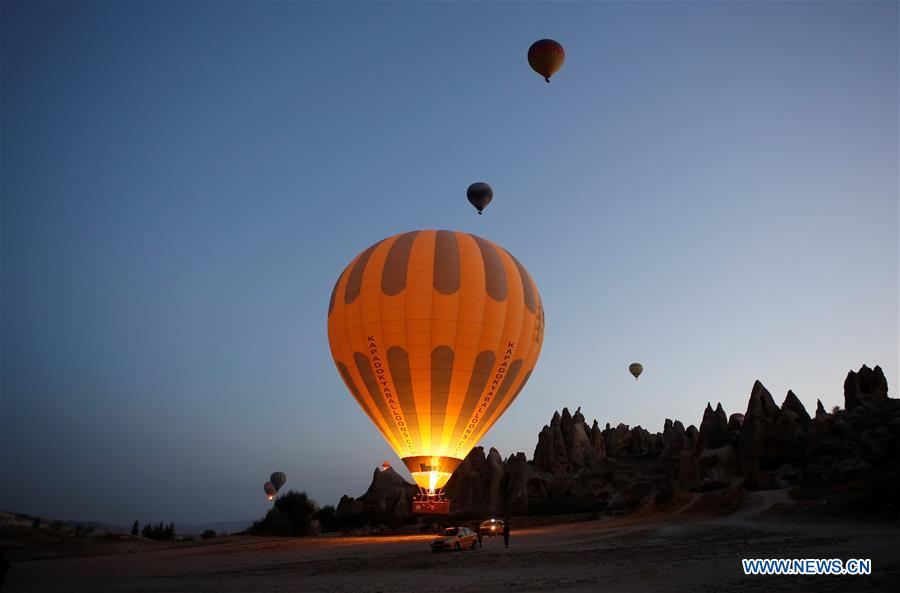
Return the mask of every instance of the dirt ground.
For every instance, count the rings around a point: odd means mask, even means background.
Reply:
[[[900,525],[807,520],[793,522],[782,515],[758,514],[779,500],[768,493],[750,495],[739,513],[717,518],[680,515],[629,517],[514,530],[509,550],[504,548],[502,538],[485,539],[482,550],[433,554],[429,549],[430,535],[285,539],[232,536],[135,552],[76,558],[48,559],[14,562],[3,593],[185,593],[189,592],[418,593],[461,591],[499,592],[564,591],[573,593],[651,591],[677,592],[758,591],[900,591]],[[743,576],[740,559],[745,558],[872,558],[872,576]]]

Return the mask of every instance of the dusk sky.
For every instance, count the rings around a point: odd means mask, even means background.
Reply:
[[[698,424],[705,404],[721,401],[728,413],[744,411],[753,381],[760,378],[780,404],[790,387],[808,408],[842,404],[842,379],[863,363],[882,365],[895,397],[898,369],[898,159],[898,2],[688,3],[2,3],[2,398],[0,402],[0,509],[78,520],[199,522],[259,518],[267,508],[261,485],[276,468],[322,505],[364,492],[381,460],[401,463],[346,390],[329,355],[325,316],[334,281],[353,257],[377,240],[406,230],[441,228],[476,233],[505,247],[527,267],[539,287],[547,315],[543,353],[525,390],[480,444],[531,457],[540,428],[564,405],[605,422],[661,430],[665,417]],[[549,85],[527,67],[526,52],[533,40],[554,37],[567,48],[566,64]],[[495,198],[482,217],[466,202],[465,188],[480,179],[493,185]],[[626,370],[633,360],[646,366],[637,383]]]

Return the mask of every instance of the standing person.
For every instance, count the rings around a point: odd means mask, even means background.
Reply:
[[[481,527],[480,523],[478,523],[475,528],[475,532],[477,537],[478,545],[480,547],[482,547],[482,536]]]
[[[7,559],[4,552],[0,550],[0,589],[2,589],[6,574],[9,570],[11,566],[10,562]]]
[[[510,523],[508,518],[504,521],[503,536],[506,549],[509,547],[510,527]]]

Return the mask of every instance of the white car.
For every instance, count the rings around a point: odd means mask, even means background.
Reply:
[[[502,535],[505,526],[504,521],[496,519],[490,519],[483,522],[480,526],[480,533],[482,537],[498,535]]]

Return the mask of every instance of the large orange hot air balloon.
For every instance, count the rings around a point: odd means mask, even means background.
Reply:
[[[550,77],[554,74],[562,67],[565,60],[565,51],[562,45],[551,39],[541,39],[530,46],[527,56],[528,62],[532,69],[543,77],[548,84],[550,81]]]
[[[341,274],[332,292],[328,317],[328,332],[333,359],[351,394],[404,462],[418,485],[430,494],[442,488],[461,461],[519,394],[535,365],[541,349],[544,325],[543,307],[536,285],[524,267],[508,252],[488,240],[461,232],[422,230],[395,235],[376,243],[357,256]]]

